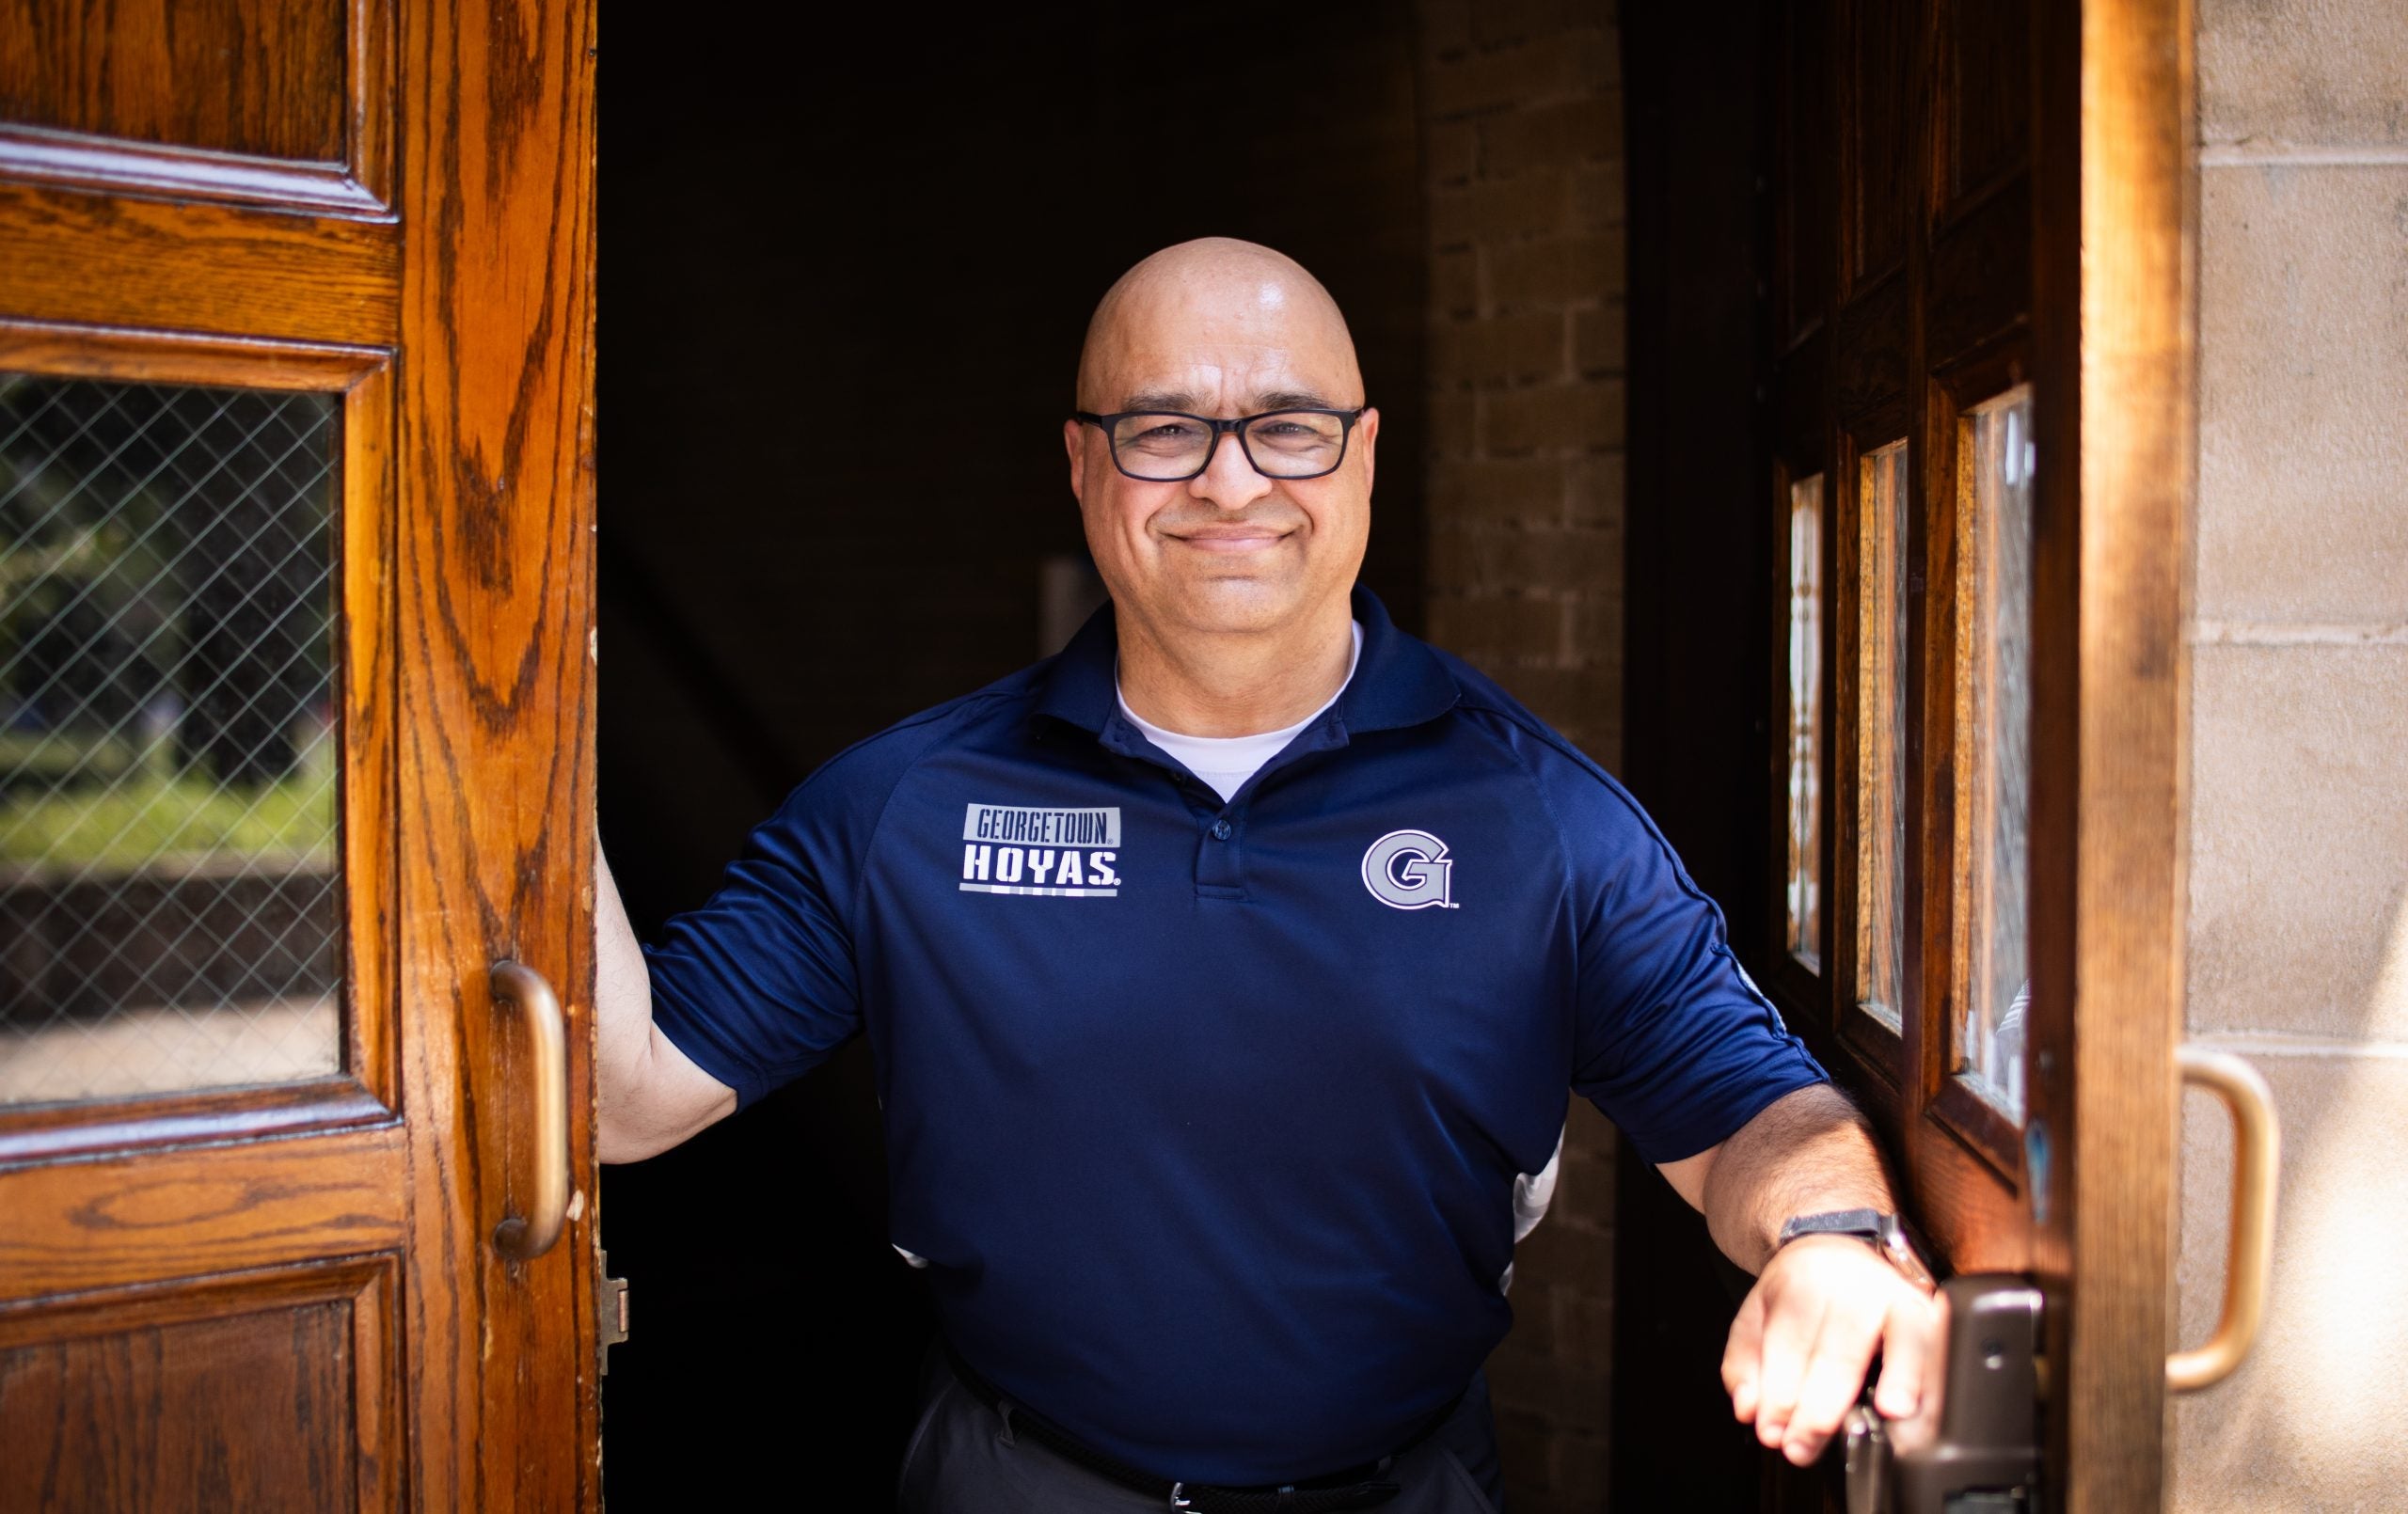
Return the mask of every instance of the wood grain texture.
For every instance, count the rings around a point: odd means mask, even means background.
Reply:
[[[347,49],[344,0],[0,0],[0,119],[142,142],[198,147],[261,157],[322,161],[341,159],[345,150]]]
[[[401,238],[390,222],[310,218],[227,206],[180,204],[0,182],[0,316],[44,322],[159,329],[378,347],[390,346],[397,334]]]
[[[392,1256],[360,1258],[77,1296],[63,1302],[0,1306],[0,1508],[31,1510],[389,1509],[400,1506],[401,1474]]]
[[[125,192],[188,200],[212,200],[375,218],[388,215],[387,201],[358,180],[347,164],[290,164],[198,149],[104,141],[44,128],[0,124],[0,177],[19,181]]]
[[[0,370],[128,382],[303,391],[348,390],[389,361],[389,353],[374,347],[282,341],[256,338],[118,328],[75,323],[0,319]]]
[[[2042,0],[2035,43],[2040,72],[2035,125],[2039,481],[2037,592],[2079,607],[2036,637],[2035,870],[2036,1041],[2061,1050],[2034,1084],[2034,1115],[2052,1130],[2060,1175],[2038,1217],[2036,1267],[2054,1297],[2049,1342],[2061,1374],[2048,1429],[2066,1483],[2052,1503],[2079,1514],[2158,1507],[2162,1495],[2163,1360],[2169,1338],[2171,1178],[2178,1099],[2174,1061],[2183,994],[2188,673],[2185,578],[2196,438],[2192,340],[2197,220],[2191,162],[2194,17],[2187,0]]]
[[[406,1202],[398,1180],[404,1144],[400,1130],[388,1127],[286,1140],[182,1148],[96,1160],[36,1163],[0,1172],[0,1302],[394,1248],[402,1241]]]
[[[413,0],[401,6],[401,213],[413,228],[404,276],[399,447],[400,783],[395,820],[405,860],[401,907],[402,1049],[416,1195],[406,1306],[415,1353],[414,1493],[421,1507],[548,1510],[598,1507],[598,1415],[594,1382],[592,1032],[592,528],[594,13],[589,0]],[[554,1251],[525,1266],[502,1263],[488,1238],[514,1201],[508,1175],[525,1171],[525,1064],[510,1021],[488,1001],[487,967],[508,956],[549,977],[571,1021],[572,1186],[588,1199]]]

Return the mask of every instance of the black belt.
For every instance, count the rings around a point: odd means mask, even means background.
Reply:
[[[947,1342],[944,1348],[955,1374],[977,1399],[998,1413],[1016,1436],[1023,1433],[1054,1454],[1119,1486],[1163,1502],[1166,1508],[1207,1514],[1326,1514],[1376,1506],[1397,1497],[1401,1486],[1385,1475],[1399,1459],[1429,1438],[1450,1416],[1461,1400],[1461,1395],[1386,1458],[1334,1474],[1286,1485],[1230,1487],[1178,1481],[1145,1473],[1090,1446],[1004,1395],[961,1359]]]

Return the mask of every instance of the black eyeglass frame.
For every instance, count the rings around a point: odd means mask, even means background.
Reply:
[[[1369,408],[1368,404],[1354,408],[1290,407],[1226,419],[1160,409],[1145,409],[1101,414],[1079,410],[1069,413],[1072,420],[1097,426],[1103,432],[1116,469],[1138,481],[1177,482],[1190,481],[1210,469],[1223,434],[1235,434],[1244,459],[1259,475],[1279,481],[1299,481],[1325,477],[1343,466],[1354,424]],[[1329,467],[1312,474],[1274,474],[1262,468],[1252,453],[1244,429],[1253,422],[1287,415],[1317,415],[1339,418],[1341,424],[1339,453]],[[1211,434],[1200,465],[1186,474],[1161,478],[1134,472],[1119,460],[1115,432],[1117,421],[1136,416],[1159,416],[1192,420],[1209,429]]]

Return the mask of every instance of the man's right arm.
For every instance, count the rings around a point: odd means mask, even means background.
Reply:
[[[738,1095],[700,1067],[663,1034],[654,1023],[647,969],[597,837],[595,917],[596,928],[597,1072],[600,1112],[598,1157],[605,1163],[634,1162],[675,1145],[735,1111]]]

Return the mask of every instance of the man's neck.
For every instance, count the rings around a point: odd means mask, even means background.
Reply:
[[[1120,692],[1130,708],[1149,723],[1183,734],[1207,737],[1244,736],[1279,730],[1307,718],[1328,702],[1344,684],[1354,654],[1349,601],[1341,597],[1324,608],[1274,631],[1239,633],[1181,633],[1166,638],[1134,615],[1117,615]]]

